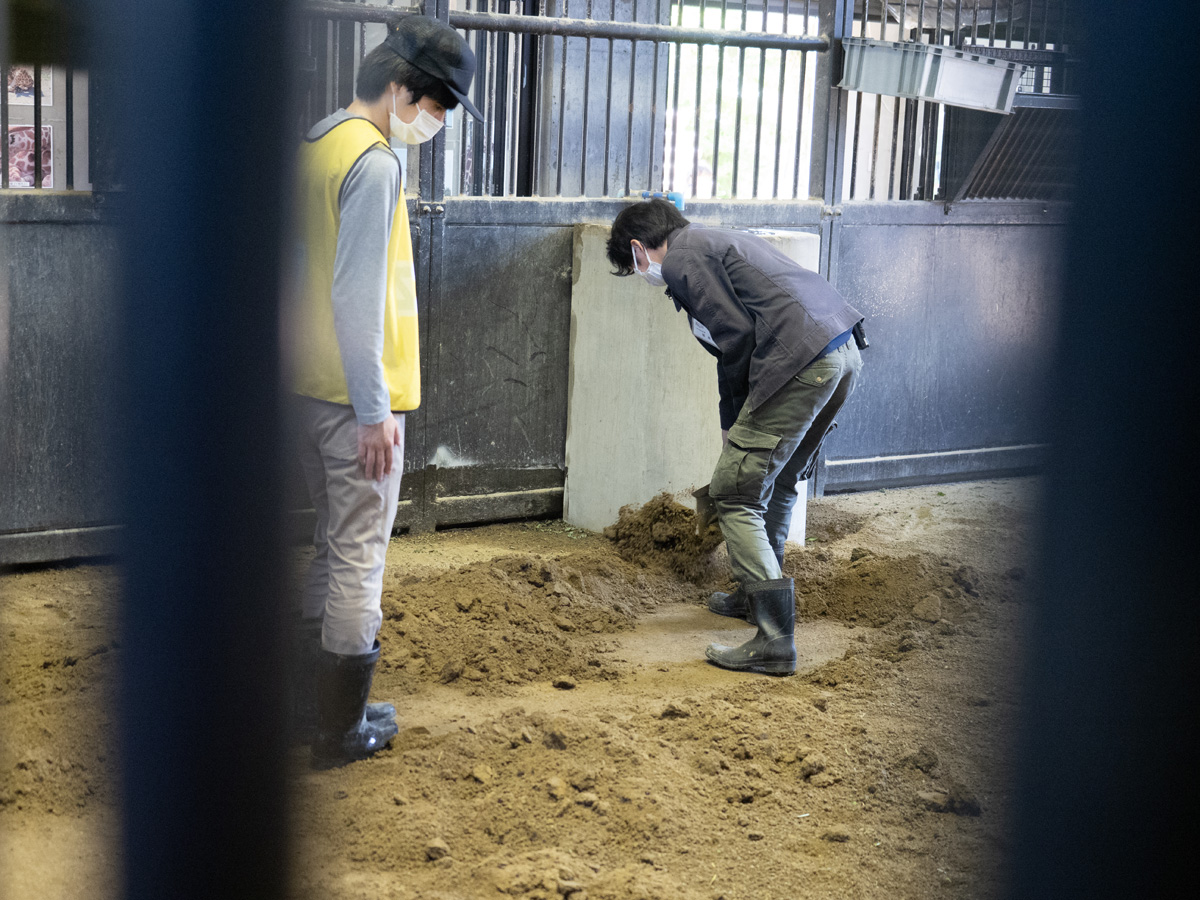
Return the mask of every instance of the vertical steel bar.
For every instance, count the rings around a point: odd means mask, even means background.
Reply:
[[[471,147],[471,128],[469,124],[470,117],[461,109],[455,114],[460,117],[459,168],[459,194],[470,194],[471,190],[469,178],[469,162]],[[475,32],[467,31],[464,36],[470,46]],[[472,0],[465,0],[465,9],[470,12],[472,8]]]
[[[43,179],[42,156],[42,135],[41,131],[42,111],[42,69],[40,64],[35,64],[33,68],[33,141],[34,189],[42,188]]]
[[[877,172],[880,149],[879,140],[881,124],[882,96],[876,95],[874,99],[874,122],[871,161],[870,176],[869,198],[874,199],[876,194]],[[886,6],[881,3],[880,16],[880,38],[882,41],[886,26]]]
[[[694,128],[693,135],[692,195],[698,194],[700,132],[701,128],[701,106],[703,67],[703,45],[697,43],[695,47],[696,61],[696,79]],[[700,27],[703,27],[703,22],[705,10],[705,0],[700,0],[699,6],[700,20]]]
[[[623,196],[629,196],[631,189],[632,152],[633,146],[634,111],[635,93],[634,88],[637,71],[637,52],[639,45],[639,41],[630,41],[630,65],[628,79],[629,83],[626,154],[625,179]],[[637,22],[639,17],[638,0],[634,0],[632,21]],[[647,184],[647,190],[651,186]]]
[[[779,50],[779,59],[780,75],[778,89],[779,93],[776,124],[776,145],[772,199],[779,199],[780,168],[783,154],[781,140],[784,117],[784,96],[786,84],[786,68],[787,54],[786,50]],[[782,26],[783,33],[788,33],[790,6],[791,0],[785,0],[783,11]]]
[[[0,92],[0,188],[9,189],[9,108],[7,84],[5,90]]]
[[[954,29],[951,45],[957,48],[961,46],[961,31],[962,21],[961,23],[962,0],[955,0]]]
[[[511,195],[519,195],[519,173],[522,169],[523,158],[520,152],[522,132],[520,114],[521,108],[520,97],[522,80],[528,76],[523,64],[529,35],[520,34],[514,36],[515,50],[511,57],[510,89],[509,100],[511,108],[508,119],[511,136],[511,154],[508,161]]]
[[[807,53],[801,52],[800,56],[801,60],[799,87],[799,95],[796,137],[796,149],[793,176],[793,199],[799,199],[801,162],[801,151],[803,135],[804,117],[804,112],[807,95],[807,73],[809,57]],[[803,33],[807,34],[811,16],[811,0],[805,0]]]
[[[584,81],[583,102],[582,151],[580,169],[580,187],[579,196],[587,196],[586,175],[588,156],[589,113],[589,97],[591,50],[591,38],[587,37],[585,42]],[[586,19],[592,19],[592,6],[593,0],[588,0]]]
[[[1033,24],[1034,4],[1034,0],[1027,0],[1028,4],[1025,31],[1023,37],[1023,42],[1026,49],[1031,48],[1032,44],[1032,37],[1031,39]]]
[[[65,152],[66,156],[65,179],[65,190],[74,190],[74,67],[68,64],[65,68],[65,86],[64,111],[66,120],[65,129]]]
[[[654,170],[656,157],[655,152],[657,134],[658,110],[658,79],[661,51],[661,44],[656,40],[653,44],[652,67],[652,90],[651,113],[650,150],[648,159],[647,188],[653,190],[657,187],[662,190],[661,180],[656,186],[654,180]],[[662,4],[665,0],[656,0],[656,11],[655,24],[662,19]],[[665,136],[665,117],[664,119],[664,138]]]
[[[734,146],[732,184],[731,195],[737,198],[741,143],[742,105],[744,89],[745,59],[745,47],[739,47],[738,84],[734,129]],[[747,24],[747,11],[750,0],[742,0],[742,8],[741,31],[745,32]]]
[[[992,0],[991,15],[989,26],[989,47],[995,47],[996,27],[996,22],[998,15],[998,0]]]
[[[557,149],[556,196],[562,197],[563,173],[565,167],[563,158],[564,150],[564,137],[566,129],[566,87],[568,44],[568,39],[564,34],[561,38],[561,65],[560,78]],[[567,1],[563,0],[563,10],[560,17],[567,12]]]
[[[501,140],[502,130],[499,111],[499,77],[502,64],[498,34],[494,32],[489,35],[489,56],[491,63],[488,74],[488,98],[486,110],[486,119],[488,123],[486,139],[486,169],[487,187],[486,192],[488,196],[499,196],[504,183],[496,178],[496,153],[497,143]],[[493,7],[494,3],[488,2],[489,10]]]
[[[924,18],[926,0],[919,0],[918,10],[917,33],[917,38],[918,42],[924,42],[925,19]]]
[[[668,156],[669,170],[666,187],[674,190],[677,173],[676,159],[678,155],[679,134],[678,125],[681,55],[682,45],[672,43],[671,48],[674,58],[673,89],[673,98],[671,104],[671,148]],[[676,25],[682,23],[682,6],[680,4],[678,17]]]
[[[723,71],[725,49],[723,46],[718,48],[717,84],[716,99],[716,114],[717,125],[714,129],[712,194],[713,198],[718,196],[718,180],[720,169],[720,162],[719,151],[722,120],[722,93],[724,76]],[[721,11],[721,31],[726,28],[728,8],[728,0],[722,0]]]
[[[902,41],[906,40],[904,30],[906,22],[907,8],[907,0],[902,0],[901,9],[898,24],[898,41]]]
[[[530,113],[533,117],[532,153],[534,158],[531,165],[532,177],[531,192],[533,196],[541,196],[542,170],[541,161],[544,157],[542,145],[544,140],[544,124],[541,108],[543,95],[544,59],[548,38],[540,35],[536,40],[536,49],[535,86],[531,93],[534,100],[533,107]],[[545,0],[539,0],[537,14],[540,18],[546,16]]]
[[[944,35],[942,25],[942,19],[944,8],[944,0],[938,0],[936,12],[937,19],[935,24],[934,43],[938,45],[942,44]]]
[[[756,129],[755,134],[754,171],[752,186],[752,196],[758,198],[761,157],[761,147],[763,116],[763,110],[766,54],[764,48],[758,48],[759,60],[759,75],[756,88],[757,92]],[[767,15],[767,0],[763,0],[761,31],[765,32]]]
[[[1040,38],[1039,44],[1041,49],[1047,49],[1047,43],[1049,12],[1050,0],[1043,0],[1042,17],[1042,23],[1039,36]]]
[[[854,112],[848,126],[853,129],[853,137],[851,143],[851,162],[849,186],[849,199],[854,199],[856,186],[858,165],[861,115],[862,111],[862,92],[855,91]]]
[[[1014,4],[1015,0],[1008,0],[1008,8],[1005,31],[1006,37],[1005,46],[1011,49],[1013,37],[1014,13]]]
[[[610,159],[613,150],[612,131],[612,112],[614,39],[609,38],[608,43],[605,106],[604,159],[603,172],[602,195],[607,197],[610,193],[609,185]],[[616,0],[610,0],[610,20],[615,20],[615,10]]]

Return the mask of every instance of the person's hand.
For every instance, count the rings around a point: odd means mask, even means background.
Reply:
[[[722,429],[721,433],[722,437],[722,446],[724,447],[728,442],[728,430]]]
[[[379,482],[385,476],[391,473],[394,460],[393,448],[400,444],[401,437],[398,424],[393,416],[389,415],[385,420],[376,424],[358,426],[357,449],[358,463],[366,477]]]

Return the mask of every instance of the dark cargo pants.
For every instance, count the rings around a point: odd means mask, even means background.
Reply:
[[[807,366],[753,413],[745,406],[730,429],[711,481],[710,492],[728,548],[733,580],[743,585],[781,578],[780,562],[797,494],[797,481],[819,448],[820,442],[847,398],[853,392],[862,364],[861,354],[853,340]]]

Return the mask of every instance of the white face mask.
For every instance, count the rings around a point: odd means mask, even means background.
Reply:
[[[393,94],[393,110],[389,116],[391,136],[405,144],[414,145],[422,143],[432,139],[443,126],[443,122],[435,117],[424,109],[418,106],[419,113],[412,123],[407,123],[400,119],[396,112],[396,94]]]
[[[650,260],[647,253],[648,264],[645,270],[639,269],[636,249],[636,245],[631,242],[631,251],[633,254],[634,268],[635,272],[643,277],[650,286],[657,287],[661,287],[667,285],[661,274],[661,264]]]

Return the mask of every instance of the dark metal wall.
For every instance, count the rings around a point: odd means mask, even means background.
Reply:
[[[112,478],[107,449],[115,414],[112,356],[116,331],[113,286],[118,239],[114,228],[101,222],[96,198],[88,194],[40,194],[12,192],[0,195],[0,229],[4,230],[0,290],[0,564],[110,552],[114,546]]]
[[[1056,323],[1055,310],[1061,275],[1060,255],[1066,209],[1013,204],[960,205],[947,212],[936,204],[866,203],[843,206],[836,231],[833,282],[866,317],[871,347],[866,353],[863,380],[829,443],[822,478],[824,489],[853,489],[1012,473],[1039,465],[1043,456],[1042,392]]]

